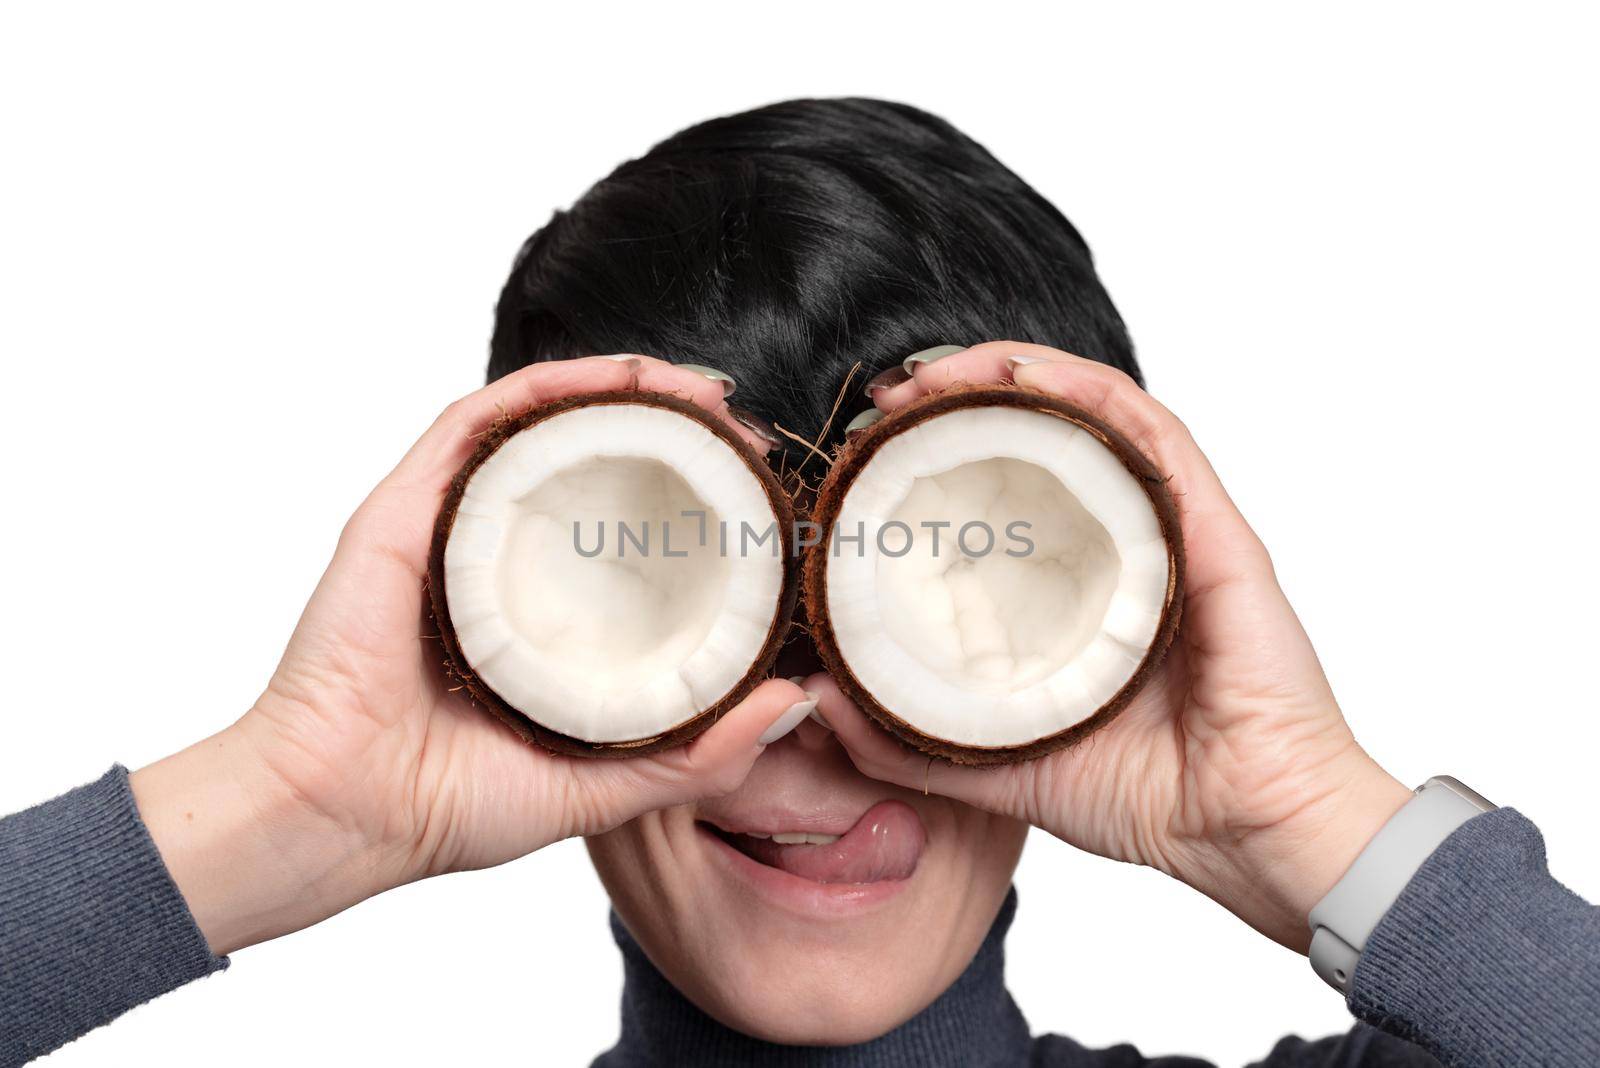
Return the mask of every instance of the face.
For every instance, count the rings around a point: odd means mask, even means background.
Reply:
[[[765,1040],[787,1044],[842,1045],[877,1038],[925,1008],[959,976],[976,952],[1002,903],[1024,841],[1026,825],[946,799],[896,788],[859,774],[827,728],[808,720],[761,755],[742,787],[725,797],[652,813],[588,842],[591,857],[624,923],[667,979],[703,1010],[732,1028]]]

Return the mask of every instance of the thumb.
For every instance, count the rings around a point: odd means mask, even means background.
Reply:
[[[731,792],[741,785],[763,748],[787,734],[816,707],[816,697],[792,682],[774,679],[762,683],[714,725],[684,747],[634,761],[623,762],[638,779],[638,791],[634,798],[636,811],[640,813]]]
[[[925,755],[901,743],[876,724],[845,695],[829,675],[813,675],[805,684],[819,696],[818,712],[859,772],[871,778],[926,794],[938,794],[992,812],[1027,819],[1018,802],[1021,792],[1016,787],[1029,764],[988,767],[963,767]]]

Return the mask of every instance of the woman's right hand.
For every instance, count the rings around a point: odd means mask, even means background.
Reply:
[[[629,388],[678,394],[720,416],[759,452],[770,445],[730,416],[720,382],[645,356],[588,358],[532,365],[450,405],[352,516],[266,690],[242,719],[213,738],[136,773],[131,780],[141,813],[213,951],[221,954],[306,926],[385,889],[425,876],[501,863],[567,837],[599,833],[645,812],[728,791],[740,785],[761,749],[762,733],[805,695],[792,683],[771,679],[689,745],[646,757],[608,761],[562,757],[528,744],[448,685],[426,607],[424,581],[434,519],[453,476],[475,447],[477,436],[499,416],[575,394]]]

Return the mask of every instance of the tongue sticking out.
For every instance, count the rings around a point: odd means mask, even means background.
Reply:
[[[821,845],[788,845],[744,835],[726,835],[726,840],[756,861],[817,883],[867,883],[908,879],[916,868],[926,837],[920,818],[910,806],[898,801],[883,801],[868,810],[847,833],[834,842]]]

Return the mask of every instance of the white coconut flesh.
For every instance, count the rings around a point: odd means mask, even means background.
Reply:
[[[514,709],[551,730],[594,744],[648,739],[692,719],[729,694],[759,657],[779,607],[784,563],[775,533],[761,547],[737,552],[743,523],[760,535],[776,530],[774,512],[761,481],[727,442],[696,420],[667,409],[640,404],[605,404],[567,410],[536,423],[507,440],[468,479],[444,552],[445,599],[462,655],[481,680]],[[726,524],[730,548],[724,552],[719,524]]]
[[[860,544],[841,540],[827,567],[826,593],[835,642],[851,674],[884,708],[926,736],[971,748],[1020,746],[1057,733],[1093,715],[1134,676],[1159,631],[1169,586],[1169,552],[1157,514],[1142,485],[1096,435],[1065,419],[1032,410],[993,406],[961,409],[929,419],[889,439],[868,460],[843,497],[837,527],[843,536],[863,535]]]

